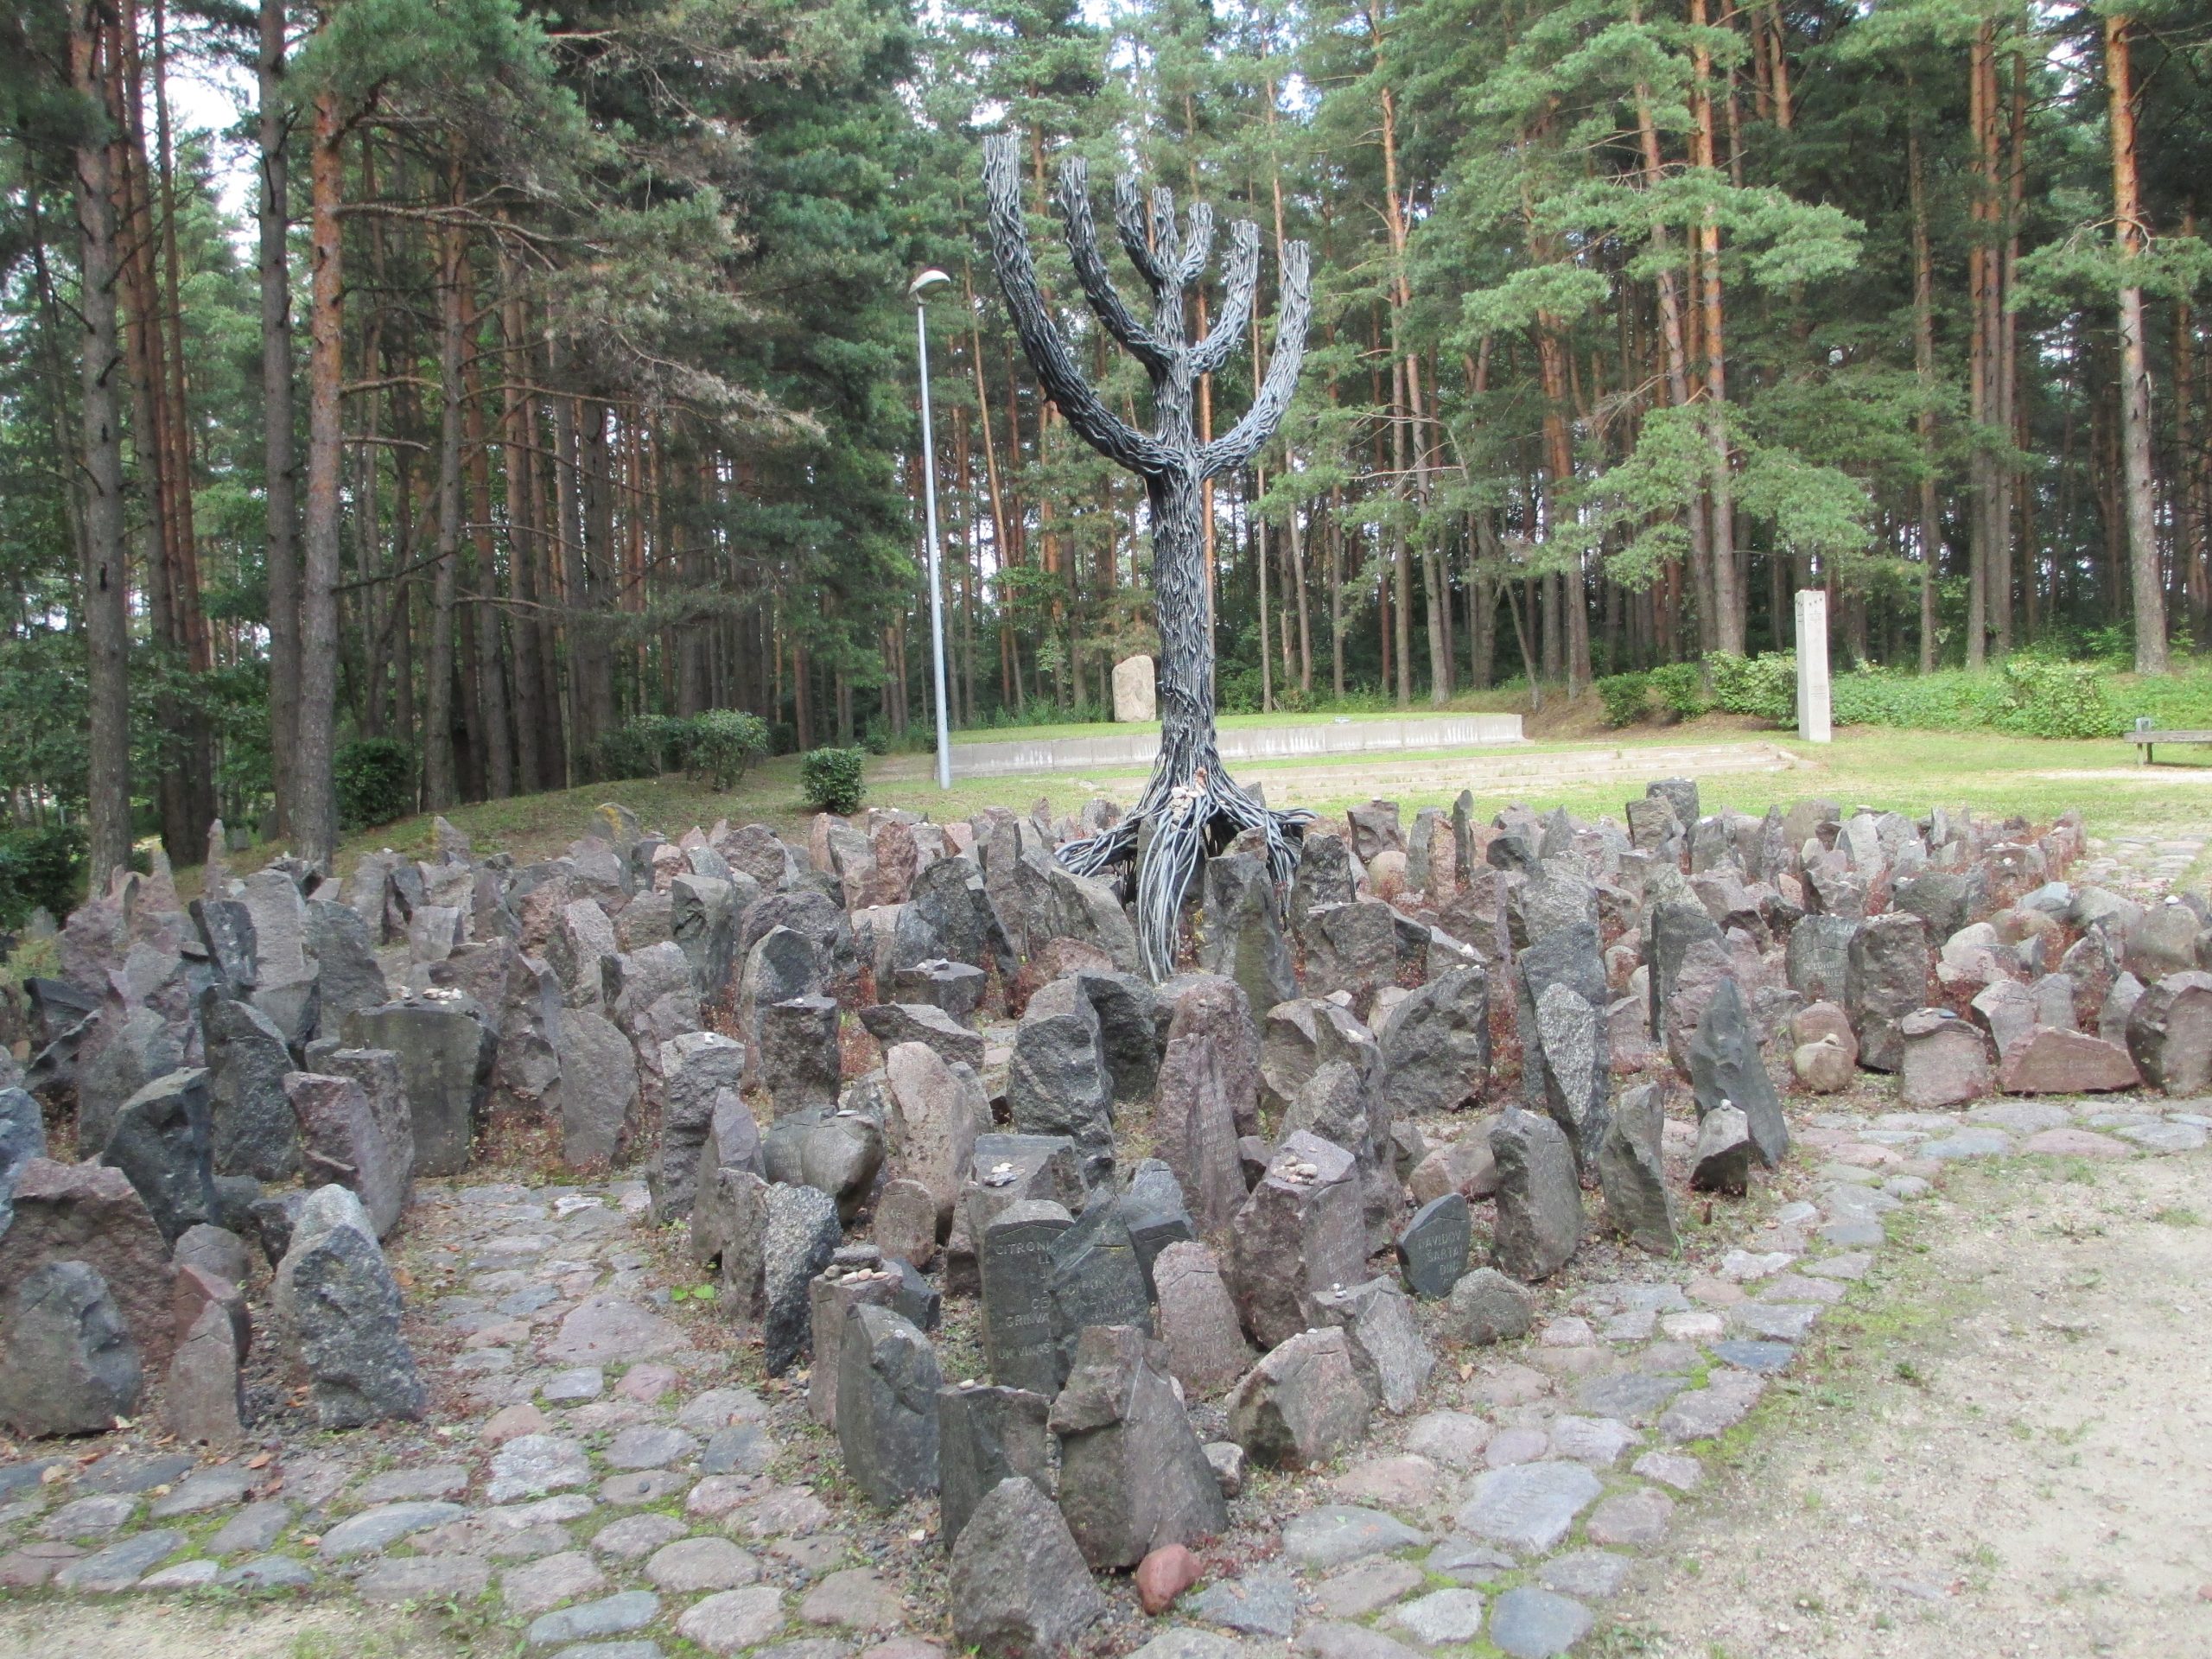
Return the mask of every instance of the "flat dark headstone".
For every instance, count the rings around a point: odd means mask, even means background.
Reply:
[[[1002,1385],[1056,1395],[1062,1374],[1053,1341],[1052,1266],[1054,1244],[1074,1224],[1065,1207],[1046,1200],[1026,1200],[1009,1206],[989,1223],[979,1244],[979,1264],[982,1297],[982,1344],[993,1378]]]
[[[1418,1210],[1397,1239],[1397,1253],[1408,1287],[1416,1296],[1431,1300],[1448,1297],[1453,1286],[1466,1271],[1471,1241],[1471,1210],[1464,1195],[1451,1192],[1431,1201]]]

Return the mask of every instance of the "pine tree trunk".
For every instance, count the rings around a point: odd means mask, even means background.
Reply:
[[[1328,590],[1332,666],[1332,696],[1340,701],[1345,695],[1345,655],[1344,629],[1344,554],[1341,485],[1332,485],[1328,524]]]
[[[1999,208],[2003,238],[1993,255],[1996,264],[1993,423],[2010,447],[2017,424],[2018,369],[2018,314],[2012,303],[2017,284],[2025,180],[2025,62],[2017,53],[2012,59],[2005,184]],[[1992,536],[1992,594],[1997,650],[2008,654],[2014,642],[2016,598],[2014,543],[2018,476],[2010,455],[1999,457],[1994,468]],[[1997,88],[1993,59],[1991,95],[1993,127],[1996,121]],[[2019,537],[2022,557],[2031,556],[2024,538]]]
[[[536,573],[538,557],[532,459],[528,448],[533,440],[523,384],[529,377],[531,358],[520,297],[510,292],[501,302],[503,482],[508,531],[509,588],[515,603],[513,697],[516,742],[515,760],[518,787],[527,792],[550,788],[552,778],[545,759],[552,752],[543,741],[544,710],[537,658],[542,622]],[[512,287],[511,267],[505,279]]]
[[[1919,669],[1923,675],[1935,671],[1938,640],[1936,585],[1941,559],[1941,526],[1937,506],[1937,453],[1936,442],[1933,276],[1924,165],[1919,128],[1916,120],[1908,126],[1908,184],[1911,208],[1914,275],[1915,360],[1922,404],[1915,420],[1922,453],[1923,473],[1917,486],[1920,557],[1919,607]]]
[[[1724,302],[1718,211],[1709,205],[1700,213],[1698,235],[1706,396],[1705,423],[1712,459],[1709,486],[1714,620],[1713,648],[1734,655],[1744,653],[1745,632],[1742,568],[1733,530],[1732,446],[1728,430],[1724,342]],[[1711,57],[1701,43],[1694,53],[1695,79],[1693,105],[1695,165],[1710,175],[1716,170],[1716,155]],[[1707,26],[1707,0],[1691,0],[1689,19],[1694,29]]]
[[[130,783],[128,554],[124,537],[121,419],[115,390],[122,365],[118,315],[118,267],[111,151],[102,137],[88,135],[74,149],[74,205],[79,238],[80,416],[83,448],[85,546],[79,601],[87,652],[87,813],[90,890],[104,893],[114,871],[127,866],[132,841]],[[69,40],[72,87],[87,103],[104,103],[107,73],[99,0],[73,0]]]
[[[537,397],[530,395],[523,404],[524,432],[528,447],[524,457],[532,528],[531,559],[537,591],[543,603],[535,628],[535,652],[543,728],[537,741],[544,788],[563,788],[577,779],[568,747],[570,731],[563,689],[558,608],[564,596],[557,492],[553,480],[553,459],[542,442],[543,423]],[[526,353],[521,361],[534,365],[535,353]]]
[[[2107,14],[2104,22],[2106,70],[2109,93],[2115,231],[2122,274],[2119,295],[2119,399],[2129,576],[2133,594],[2136,672],[2162,674],[2169,668],[2164,598],[2155,524],[2156,482],[2153,472],[2152,391],[2145,336],[2142,288],[2131,278],[2130,264],[2143,255],[2147,238],[2141,208],[2130,56],[2131,18]]]
[[[435,542],[432,564],[430,636],[426,682],[423,783],[425,808],[438,811],[455,804],[459,797],[454,744],[455,657],[454,614],[461,520],[462,486],[463,388],[461,371],[465,325],[461,278],[464,253],[461,233],[449,228],[439,233],[440,370],[441,411]]]
[[[175,592],[176,561],[173,527],[174,493],[168,477],[165,357],[162,343],[164,308],[154,268],[159,224],[154,210],[143,117],[143,92],[137,7],[128,3],[108,15],[106,107],[110,126],[123,291],[126,301],[124,336],[131,394],[130,435],[132,461],[125,483],[137,499],[150,644],[181,668],[184,653]],[[166,672],[157,676],[153,703],[159,742],[153,787],[163,847],[174,862],[191,856],[186,778],[189,760],[180,709]]]
[[[1668,226],[1655,214],[1649,234],[1656,270],[1655,286],[1665,360],[1665,382],[1671,408],[1688,409],[1693,401],[1682,308]],[[1661,149],[1648,86],[1639,82],[1634,90],[1644,190],[1657,191],[1663,179]],[[1711,581],[1710,528],[1700,502],[1693,502],[1686,516],[1692,580],[1699,594],[1709,591]],[[1701,628],[1710,629],[1710,619],[1700,614]],[[1632,5],[1631,19],[1640,22],[1640,11]]]
[[[2212,571],[2207,564],[2207,462],[2202,449],[2205,438],[2199,349],[2194,307],[2186,294],[2176,298],[2173,324],[2176,429],[2176,518],[2175,558],[2181,568],[2192,637],[2200,650],[2212,641]],[[2184,238],[2193,241],[2197,234],[2195,213],[2186,213],[2182,228]]]
[[[1974,148],[1974,242],[1967,251],[1967,298],[1974,309],[1974,341],[1967,357],[1967,416],[1974,424],[1974,450],[1968,457],[1968,552],[1967,556],[1967,667],[1980,668],[1988,658],[1988,621],[1991,618],[1991,568],[1995,561],[1993,510],[1998,491],[1998,467],[1988,449],[1998,344],[1998,286],[1993,232],[1998,188],[1991,109],[1996,81],[1991,70],[1994,24],[1981,23],[1967,54],[1967,124]]]
[[[1390,532],[1393,554],[1391,565],[1393,639],[1395,664],[1396,702],[1400,709],[1410,708],[1412,690],[1412,595],[1410,536],[1402,504],[1393,515]],[[1393,365],[1395,416],[1391,424],[1393,478],[1391,494],[1402,503],[1407,488],[1406,422],[1403,416],[1405,359],[1396,357]]]
[[[470,489],[468,516],[475,563],[471,599],[476,664],[477,719],[486,798],[504,799],[517,792],[514,746],[510,733],[510,674],[502,622],[504,614],[494,542],[490,460],[480,372],[473,351],[464,363],[466,465]],[[468,330],[477,333],[482,315],[474,289],[474,278],[464,261]]]
[[[156,153],[162,207],[162,306],[165,315],[175,320],[167,365],[162,439],[173,505],[168,516],[172,539],[178,632],[185,665],[193,676],[205,676],[213,666],[201,594],[193,497],[188,385],[183,336],[184,310],[173,134],[167,87],[168,46],[163,0],[154,5]],[[205,713],[194,698],[181,710],[180,734],[184,745],[182,836],[173,856],[177,863],[190,863],[204,855],[208,827],[215,817],[213,736]]]
[[[615,488],[612,468],[613,409],[594,398],[587,403],[580,423],[579,479],[583,528],[581,557],[586,610],[577,631],[578,639],[589,644],[582,703],[588,711],[587,731],[578,734],[579,746],[612,733],[617,723],[617,691],[614,648],[601,620],[604,614],[616,608],[620,565],[614,538]]]
[[[270,740],[277,829],[288,834],[296,792],[297,702],[300,686],[300,569],[296,524],[296,463],[294,449],[294,370],[288,248],[288,146],[291,122],[284,94],[286,0],[261,0],[259,13],[257,154],[257,229],[266,526],[264,549],[270,639]]]
[[[599,734],[592,725],[585,680],[601,672],[585,613],[588,601],[584,558],[584,535],[578,460],[576,399],[558,391],[552,401],[555,453],[553,463],[568,679],[567,714],[571,778],[582,779],[589,774],[591,745]],[[547,334],[549,369],[557,381],[561,369],[557,337],[550,328]]]
[[[308,466],[301,601],[301,664],[296,765],[296,808],[291,829],[292,853],[311,867],[328,869],[335,849],[336,831],[333,775],[337,657],[336,592],[340,572],[340,490],[343,299],[340,219],[342,188],[341,126],[334,94],[326,91],[316,98],[311,158],[311,290]]]

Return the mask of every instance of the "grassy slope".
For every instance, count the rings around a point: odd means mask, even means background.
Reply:
[[[2212,817],[2212,756],[2145,770],[2133,765],[2133,750],[2120,741],[2064,741],[1891,730],[1848,730],[1824,750],[1720,716],[1664,730],[1607,734],[1598,741],[1604,747],[1649,749],[1732,741],[1771,742],[1802,760],[1792,773],[1714,776],[1703,789],[1706,804],[1761,810],[1770,803],[1820,796],[1844,803],[1922,813],[1936,804],[2043,821],[2078,805],[2094,835],[2190,829]],[[594,827],[593,808],[601,801],[621,800],[646,824],[672,832],[720,819],[766,822],[801,836],[809,814],[798,797],[797,760],[789,757],[762,765],[734,790],[721,795],[675,777],[600,785],[457,809],[448,815],[484,851],[505,850],[524,860],[551,855]],[[932,785],[927,756],[898,755],[870,762],[869,803],[905,806],[942,820],[999,804],[1025,809],[1041,796],[1062,811],[1101,791],[1126,802],[1136,794],[1142,774],[1130,772],[1062,772],[959,781],[942,796]],[[1618,812],[1637,785],[1617,784],[1522,791],[1527,804],[1541,810],[1562,804],[1581,816]],[[427,853],[432,821],[425,815],[350,836],[340,850],[340,868],[374,847]],[[1452,756],[1435,755],[1439,783],[1432,796],[1403,801],[1408,817],[1417,804],[1446,804],[1456,791]],[[1476,754],[1531,758],[1580,748],[1588,741],[1552,740]],[[1349,780],[1358,766],[1382,760],[1400,766],[1421,756],[1342,756]],[[1486,817],[1506,802],[1478,791],[1478,808]],[[1335,810],[1365,797],[1351,783]],[[1268,767],[1257,763],[1239,771],[1263,781]],[[1310,773],[1332,763],[1305,760],[1296,764]]]

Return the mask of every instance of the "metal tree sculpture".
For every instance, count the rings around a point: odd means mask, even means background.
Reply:
[[[1250,221],[1235,224],[1224,266],[1225,296],[1211,328],[1194,344],[1185,336],[1185,296],[1208,264],[1214,230],[1211,207],[1193,202],[1179,231],[1172,191],[1156,188],[1147,208],[1135,177],[1116,182],[1114,217],[1122,245],[1154,298],[1150,323],[1141,322],[1123,302],[1100,254],[1083,160],[1071,157],[1060,168],[1058,203],[1075,273],[1090,308],[1113,339],[1147,369],[1154,391],[1154,430],[1141,434],[1112,413],[1084,377],[1045,303],[1027,239],[1015,133],[1001,133],[986,142],[984,175],[996,272],[1022,344],[1044,389],[1074,429],[1103,454],[1144,480],[1149,505],[1155,610],[1161,645],[1159,680],[1162,742],[1151,779],[1136,808],[1112,829],[1061,849],[1061,862],[1078,874],[1135,876],[1139,942],[1147,971],[1156,979],[1172,975],[1181,903],[1206,858],[1247,829],[1263,835],[1274,880],[1287,882],[1309,812],[1273,810],[1230,779],[1217,753],[1214,652],[1202,552],[1201,503],[1205,481],[1243,467],[1282,421],[1300,372],[1310,308],[1309,250],[1300,241],[1283,247],[1275,351],[1249,411],[1226,435],[1202,444],[1194,434],[1194,393],[1200,378],[1225,365],[1249,325],[1258,276],[1258,230]]]

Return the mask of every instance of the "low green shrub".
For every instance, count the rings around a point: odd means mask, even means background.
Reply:
[[[592,747],[592,769],[594,778],[602,781],[653,779],[683,764],[683,746],[690,722],[659,715],[639,715],[601,736]]]
[[[43,907],[56,920],[65,917],[79,899],[87,853],[86,835],[75,825],[51,824],[0,830],[0,925],[13,927],[24,924],[34,909]]]
[[[2089,739],[2118,736],[2139,715],[2164,727],[2212,728],[2212,673],[2192,666],[2163,677],[2117,679],[2109,662],[2064,658],[2026,651],[1985,670],[1945,669],[1925,675],[1863,664],[1835,676],[1831,686],[1834,724],[1942,731],[1995,730],[2024,736]],[[1715,652],[1703,659],[1707,696],[1696,663],[1667,664],[1643,676],[1618,675],[1593,682],[1611,726],[1628,725],[1653,714],[1652,701],[1681,719],[1717,709],[1788,728],[1795,723],[1796,660],[1793,651],[1745,657]]]
[[[2105,694],[2108,671],[2096,664],[2069,662],[2024,654],[2010,657],[2002,666],[2004,702],[1997,721],[2003,729],[2028,735],[2059,738],[2109,737],[2118,734],[2123,723]]]
[[[1599,677],[1592,684],[1604,708],[1605,724],[1615,728],[1642,721],[1650,712],[1650,680],[1647,673],[1629,672]]]
[[[1745,658],[1726,652],[1711,652],[1705,659],[1711,683],[1714,706],[1724,711],[1785,724],[1796,721],[1796,660],[1794,652],[1780,652]]]
[[[1649,671],[1647,677],[1650,688],[1664,708],[1680,720],[1689,720],[1704,715],[1714,706],[1706,691],[1702,665],[1695,661],[1665,664]]]
[[[364,736],[340,747],[334,761],[334,779],[341,826],[351,830],[390,823],[413,811],[415,803],[414,783],[415,761],[411,748],[395,738]]]
[[[863,772],[868,754],[861,748],[817,747],[804,755],[800,763],[800,780],[804,801],[814,809],[845,816],[858,810],[865,794]]]
[[[769,753],[772,737],[766,722],[756,715],[734,709],[715,709],[703,712],[685,722],[682,742],[687,776],[717,791],[725,791],[741,780],[753,762]]]

